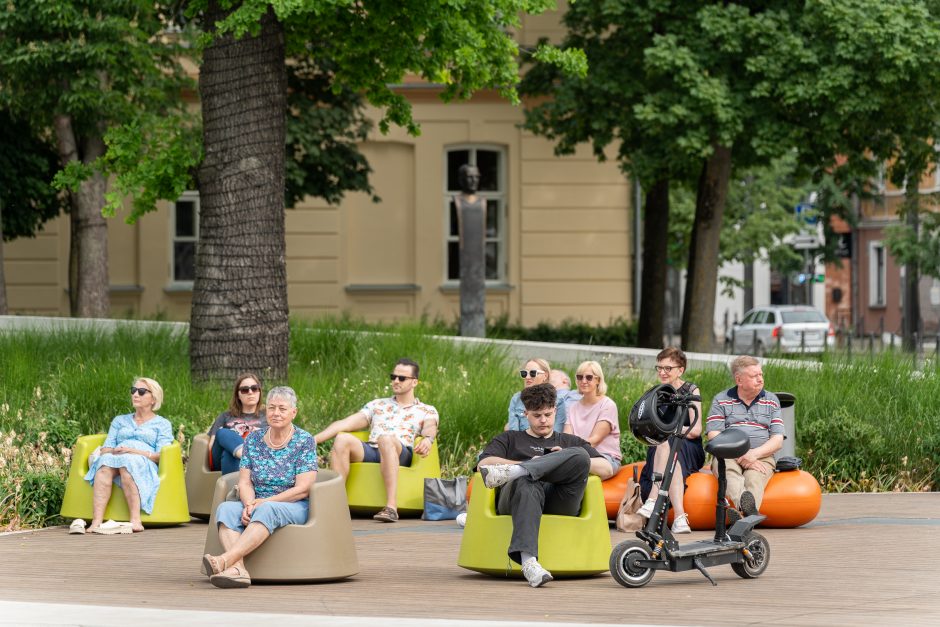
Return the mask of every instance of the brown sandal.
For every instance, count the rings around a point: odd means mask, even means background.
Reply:
[[[211,584],[219,588],[245,588],[250,587],[251,583],[250,577],[247,571],[237,566],[234,566],[229,569],[221,573],[212,575],[209,579]]]
[[[389,507],[385,507],[372,517],[376,520],[388,523],[396,522],[399,520],[399,516],[396,510]]]
[[[213,556],[207,553],[203,558],[203,569],[205,574],[211,578],[213,576],[222,573],[226,568],[225,560],[220,556]]]

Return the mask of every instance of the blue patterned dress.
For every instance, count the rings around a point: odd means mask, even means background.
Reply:
[[[250,470],[252,483],[257,498],[268,498],[294,487],[297,475],[306,472],[317,471],[318,467],[315,440],[310,433],[295,426],[293,437],[285,447],[277,450],[271,449],[262,439],[269,429],[266,428],[250,433],[245,442],[240,468]]]
[[[134,414],[116,416],[112,422],[106,439],[101,447],[110,448],[121,446],[158,453],[163,447],[173,443],[172,427],[169,421],[158,415],[139,426],[134,422]],[[103,466],[114,468],[126,468],[136,483],[141,498],[141,509],[148,514],[152,513],[154,502],[160,482],[158,474],[158,465],[146,457],[136,454],[121,454],[105,453],[93,462],[84,478],[93,485],[96,472]],[[119,486],[121,480],[119,475],[114,478],[114,482]]]

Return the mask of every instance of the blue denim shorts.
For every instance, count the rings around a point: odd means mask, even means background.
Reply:
[[[258,522],[264,525],[270,533],[281,527],[291,524],[303,524],[307,522],[309,507],[308,499],[294,502],[264,502],[257,506],[252,513],[250,522]],[[240,501],[227,501],[220,504],[216,512],[216,522],[240,533],[246,529],[241,520],[243,505]]]
[[[622,462],[612,457],[612,455],[604,453],[601,453],[602,457],[606,459],[611,465],[613,469],[613,474],[616,475],[622,467]]]
[[[380,457],[379,450],[366,442],[362,442],[364,455],[363,462],[368,463],[380,463]],[[399,458],[399,462],[400,466],[410,467],[413,456],[413,448],[409,447],[403,445]]]

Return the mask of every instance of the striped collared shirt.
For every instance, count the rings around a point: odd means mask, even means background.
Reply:
[[[775,394],[762,390],[749,406],[739,398],[736,386],[716,395],[712,402],[706,428],[707,432],[720,431],[730,427],[740,428],[749,436],[752,449],[765,444],[772,435],[786,435],[781,413],[779,400]]]

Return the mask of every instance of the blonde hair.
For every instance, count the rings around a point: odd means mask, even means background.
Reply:
[[[164,398],[164,392],[162,387],[158,382],[153,379],[145,377],[136,377],[133,383],[141,382],[145,383],[153,396],[154,403],[152,407],[153,412],[159,410],[162,405]]]
[[[537,364],[540,370],[544,372],[546,376],[546,382],[550,376],[551,368],[549,362],[541,358],[532,358],[527,360],[523,364],[524,368],[526,363],[532,362]]]
[[[584,374],[588,369],[599,379],[598,383],[597,394],[600,396],[605,396],[608,389],[601,365],[597,361],[589,360],[581,363],[576,370],[576,374]]]

